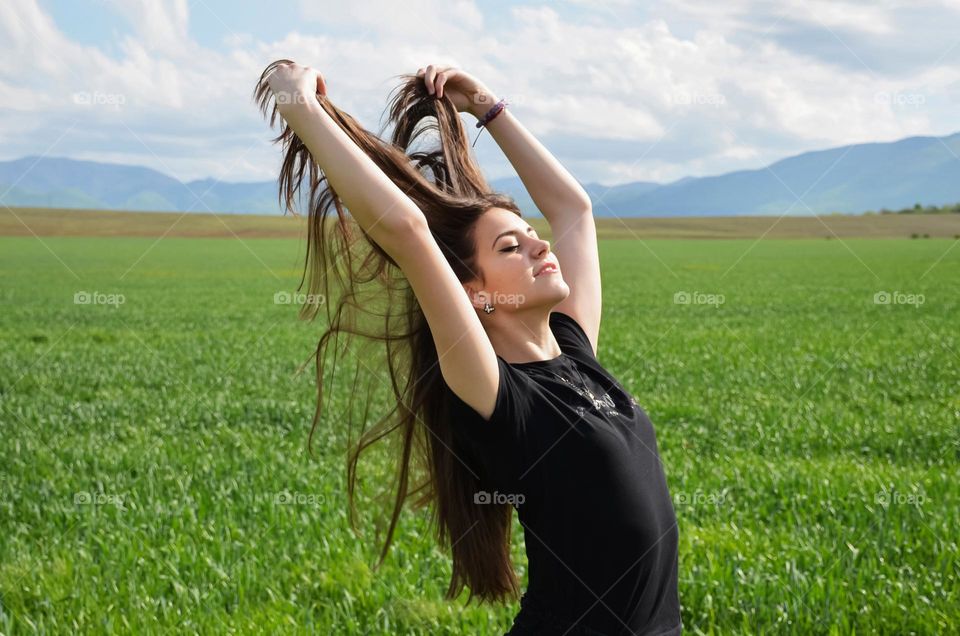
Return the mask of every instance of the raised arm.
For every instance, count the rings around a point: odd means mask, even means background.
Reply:
[[[394,244],[402,242],[402,235],[423,219],[422,213],[410,198],[406,196],[360,148],[320,105],[315,95],[318,89],[325,95],[326,89],[322,76],[313,69],[295,64],[281,65],[267,78],[277,98],[278,112],[306,146],[353,217],[374,241],[393,257]]]
[[[530,196],[549,224],[553,238],[553,250],[557,256],[563,278],[570,288],[570,295],[553,309],[574,317],[585,330],[596,353],[600,325],[602,302],[600,270],[596,233],[591,200],[580,184],[563,166],[521,123],[508,107],[487,125],[487,129],[513,166]],[[479,119],[498,101],[498,97],[483,83],[460,69],[430,65],[420,71],[430,92],[435,89],[440,96],[447,95],[457,106],[458,110],[469,112]]]
[[[499,368],[495,352],[472,304],[429,229],[424,214],[416,205],[353,141],[316,101],[314,84],[325,94],[322,77],[316,75],[311,81],[311,68],[300,67],[287,70],[270,85],[278,95],[288,90],[279,112],[307,147],[354,218],[364,230],[399,266],[410,283],[429,325],[438,354],[440,369],[445,381],[460,398],[488,420],[494,409],[499,383]]]

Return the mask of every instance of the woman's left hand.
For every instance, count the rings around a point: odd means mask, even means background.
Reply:
[[[446,96],[452,101],[459,112],[470,112],[479,118],[496,103],[497,99],[489,89],[480,81],[468,73],[455,67],[445,67],[434,65],[429,65],[418,70],[416,76],[424,79],[428,93],[439,98]]]
[[[322,75],[313,68],[301,65],[291,61],[286,61],[276,65],[275,69],[267,76],[266,80],[273,92],[278,111],[283,116],[290,110],[301,104],[316,103],[318,94],[326,96],[327,92],[326,83]]]

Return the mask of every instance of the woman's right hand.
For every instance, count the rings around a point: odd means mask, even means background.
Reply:
[[[325,80],[319,72],[309,66],[302,66],[293,62],[285,62],[277,65],[275,69],[266,79],[274,94],[278,110],[282,114],[290,108],[299,104],[309,103],[308,100],[316,100],[318,94],[326,96],[327,92]]]
[[[446,96],[452,101],[459,112],[470,112],[479,118],[484,113],[497,101],[495,96],[485,84],[470,74],[456,67],[445,67],[437,65],[429,65],[424,68],[418,69],[416,76],[423,79],[428,93],[439,98]]]

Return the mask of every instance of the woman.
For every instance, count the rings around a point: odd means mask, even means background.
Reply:
[[[383,342],[396,407],[362,435],[348,456],[350,519],[353,524],[357,459],[371,443],[395,433],[400,445],[395,501],[379,564],[385,559],[404,500],[419,493],[414,506],[430,505],[439,541],[451,548],[453,567],[447,598],[454,599],[465,586],[482,601],[506,601],[520,593],[510,556],[512,509],[517,509],[528,557],[528,586],[509,634],[679,634],[681,629],[677,584],[677,525],[651,422],[630,394],[601,365],[596,356],[601,310],[601,276],[590,199],[577,182],[484,84],[462,70],[431,65],[405,76],[390,105],[391,143],[384,142],[330,102],[323,77],[313,69],[280,59],[266,68],[254,92],[266,117],[271,96],[275,102],[270,123],[280,114],[287,124],[278,138],[287,148],[279,180],[288,210],[309,166],[310,216],[305,276],[310,294],[323,290],[330,324],[316,348],[318,399],[314,428],[322,411],[324,370],[329,337],[344,332]],[[501,147],[550,226],[556,245],[537,236],[511,198],[492,192],[471,154],[460,112],[474,114]],[[430,131],[438,134],[439,148],[413,150],[413,145]],[[313,318],[318,306],[309,304],[300,315]],[[411,472],[423,475],[412,487]]]

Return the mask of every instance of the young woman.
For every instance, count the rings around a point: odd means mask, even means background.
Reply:
[[[283,59],[266,68],[254,92],[265,117],[273,97],[272,125],[278,113],[287,123],[279,137],[286,150],[280,177],[281,197],[295,214],[293,200],[309,169],[309,232],[305,276],[310,294],[323,290],[330,324],[316,348],[318,398],[314,429],[322,410],[324,369],[329,338],[342,332],[383,342],[395,407],[362,435],[347,457],[351,524],[358,455],[372,443],[391,436],[400,443],[395,500],[379,565],[385,557],[405,499],[419,493],[414,506],[430,505],[439,541],[451,550],[453,566],[447,598],[454,599],[465,586],[482,601],[505,601],[520,594],[510,554],[513,508],[523,528],[528,564],[528,585],[509,634],[680,634],[681,624],[677,586],[678,530],[653,427],[645,411],[596,358],[601,308],[601,279],[591,201],[577,182],[484,84],[462,70],[431,65],[405,76],[390,104],[391,143],[384,142],[331,103],[321,73]],[[503,150],[551,227],[553,246],[525,222],[512,198],[491,192],[470,151],[460,112],[476,116]],[[412,148],[427,133],[436,133],[440,145],[428,150]],[[310,304],[300,315],[313,318],[319,308]]]

